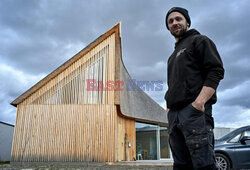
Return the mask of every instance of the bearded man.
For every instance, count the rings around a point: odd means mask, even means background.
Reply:
[[[220,81],[224,76],[224,70],[221,58],[214,43],[207,37],[201,34],[195,29],[189,29],[191,22],[188,12],[185,8],[175,7],[169,10],[166,16],[166,27],[174,37],[176,41],[174,51],[168,60],[168,89],[165,95],[165,99],[167,104],[167,108],[169,125],[169,141],[174,161],[174,170],[211,169],[216,169],[215,160],[215,156],[213,148],[214,142],[213,127],[214,129],[214,121],[212,115],[212,105],[216,103],[217,99],[216,94],[216,90]]]

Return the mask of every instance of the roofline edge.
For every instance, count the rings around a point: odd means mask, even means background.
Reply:
[[[109,36],[116,32],[118,32],[118,33],[120,37],[120,29],[121,21],[114,26],[106,32],[101,35],[84,48],[72,57],[57,68],[33,86],[18,97],[10,103],[12,106],[17,107],[17,105],[18,105],[38,90],[44,85],[59,74],[66,69],[72,64],[84,55],[88,53],[89,51],[95,47]]]

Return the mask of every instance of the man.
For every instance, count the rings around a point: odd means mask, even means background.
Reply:
[[[169,124],[169,141],[174,161],[174,170],[181,169],[185,170],[192,169],[216,169],[215,162],[215,157],[213,147],[214,142],[213,133],[214,123],[212,115],[212,105],[216,103],[216,89],[221,79],[223,79],[224,73],[223,65],[219,54],[213,42],[207,37],[202,35],[194,29],[189,29],[191,22],[188,12],[185,8],[175,7],[169,10],[166,16],[166,27],[174,37],[176,41],[175,45],[175,49],[168,61],[168,91],[166,92],[165,99],[167,103],[167,107]]]

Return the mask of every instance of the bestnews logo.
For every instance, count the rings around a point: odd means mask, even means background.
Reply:
[[[163,82],[162,80],[154,81],[136,81],[136,79],[132,79],[126,80],[126,88],[125,86],[125,82],[123,81],[105,81],[107,82],[102,81],[98,81],[95,79],[87,79],[87,91],[125,91],[123,90],[130,91],[162,91],[163,89]]]

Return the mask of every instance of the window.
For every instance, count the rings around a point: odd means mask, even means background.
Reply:
[[[105,104],[105,98],[106,92],[99,87],[98,82],[105,83],[106,79],[106,62],[108,55],[109,46],[108,45],[102,49],[98,52],[92,56],[86,61],[77,67],[71,70],[72,69],[67,68],[67,73],[65,70],[62,74],[66,74],[56,82],[43,93],[32,102],[34,104]],[[87,86],[92,83],[94,88]]]
[[[159,127],[160,131],[160,158],[162,159],[166,159],[170,158],[170,152],[169,141],[169,137],[167,127]]]
[[[246,137],[244,136],[249,137],[250,137],[250,130],[246,130],[248,131],[244,131],[242,137]],[[243,142],[249,146],[250,144],[250,140],[246,140]]]
[[[168,134],[167,127],[162,127],[158,125],[148,124],[149,123],[136,122],[136,159],[139,160],[152,160],[169,159],[170,157],[170,149],[168,139]]]
[[[237,135],[228,142],[233,143],[238,142],[241,135],[241,133]]]
[[[250,131],[244,131],[243,136],[250,136]]]

